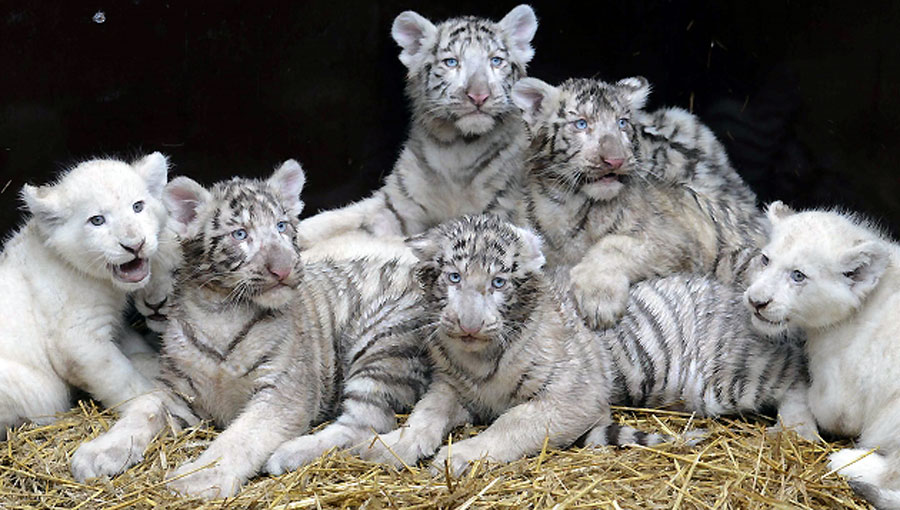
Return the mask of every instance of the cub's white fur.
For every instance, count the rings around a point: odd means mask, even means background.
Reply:
[[[776,333],[788,328],[799,328],[805,331],[811,381],[809,404],[820,428],[828,432],[857,438],[859,450],[844,450],[831,456],[831,468],[842,468],[871,448],[879,451],[840,471],[850,477],[864,495],[882,508],[900,508],[900,396],[900,378],[896,375],[900,361],[900,324],[900,247],[862,220],[839,212],[811,211],[795,213],[778,201],[767,209],[773,228],[770,240],[756,264],[760,266],[745,294],[747,305],[754,313],[753,325],[766,333]]]
[[[411,103],[413,118],[409,138],[384,186],[369,198],[336,210],[323,212],[302,222],[297,233],[304,249],[325,240],[351,232],[364,232],[379,237],[417,234],[444,221],[465,214],[488,212],[504,213],[515,206],[522,169],[522,151],[527,147],[527,136],[518,110],[509,97],[513,84],[525,74],[525,67],[535,53],[530,44],[537,28],[537,21],[533,10],[525,4],[514,8],[499,22],[473,17],[454,18],[437,24],[412,11],[402,12],[394,21],[391,34],[401,48],[400,59],[408,69],[406,91]]]
[[[167,218],[160,197],[166,181],[168,162],[158,151],[131,164],[114,160],[93,160],[81,163],[63,175],[56,183],[39,187],[25,185],[21,195],[33,217],[6,243],[0,262],[0,369],[0,432],[26,421],[44,421],[70,408],[70,386],[81,388],[106,406],[120,405],[152,387],[135,369],[114,341],[120,330],[128,292],[142,288],[151,277],[151,261],[157,251],[158,239]]]

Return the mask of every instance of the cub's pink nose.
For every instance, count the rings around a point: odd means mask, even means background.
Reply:
[[[141,239],[139,242],[129,246],[120,242],[121,247],[128,252],[134,255],[138,255],[145,243],[145,239]]]
[[[483,326],[483,322],[476,325],[474,324],[467,324],[462,322],[458,322],[460,329],[467,335],[473,335],[479,333]]]
[[[267,266],[268,271],[277,278],[279,282],[283,281],[290,275],[291,271],[291,267]]]
[[[603,160],[607,165],[613,169],[617,169],[621,167],[624,162],[624,158],[604,158]]]
[[[482,94],[472,93],[467,93],[467,97],[471,100],[472,103],[478,107],[482,106],[490,96],[486,93]]]

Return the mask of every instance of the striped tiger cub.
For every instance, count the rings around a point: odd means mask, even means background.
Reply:
[[[570,268],[578,309],[592,327],[611,325],[624,311],[630,284],[644,279],[679,272],[712,272],[724,283],[739,281],[765,235],[764,217],[755,205],[755,196],[732,168],[719,141],[697,119],[683,110],[671,109],[650,113],[642,110],[650,89],[644,78],[628,78],[612,84],[596,80],[572,79],[557,87],[527,77],[514,85],[512,98],[521,109],[533,140],[526,154],[526,195],[514,222],[534,228],[547,242],[548,266]]]
[[[313,459],[332,447],[348,446],[370,436],[372,428],[383,433],[396,427],[395,413],[411,407],[425,389],[430,371],[418,334],[424,325],[421,294],[411,273],[412,265],[396,260],[359,259],[340,263],[327,260],[303,264],[294,235],[302,203],[298,197],[305,178],[300,165],[289,159],[266,181],[235,178],[208,189],[185,177],[175,179],[166,187],[165,198],[182,242],[184,265],[179,269],[162,350],[160,390],[133,403],[109,432],[81,446],[72,457],[72,470],[77,479],[117,473],[139,461],[146,446],[163,427],[167,412],[190,424],[205,418],[224,430],[197,459],[176,469],[169,487],[184,494],[218,497],[233,495],[246,480],[255,474],[280,446],[281,455],[277,470],[289,469]],[[305,436],[311,425],[332,418],[334,422],[315,434]]]
[[[365,232],[376,237],[414,235],[446,220],[465,214],[508,211],[515,207],[521,185],[523,153],[529,142],[518,108],[512,102],[509,95],[514,83],[523,76],[535,52],[530,43],[538,28],[535,13],[529,5],[518,5],[499,21],[470,16],[454,18],[436,24],[413,11],[402,12],[394,20],[391,34],[401,49],[399,58],[408,70],[405,90],[413,112],[409,136],[392,172],[386,177],[384,186],[367,198],[339,209],[323,212],[303,221],[298,232],[304,249],[329,239],[353,232]]]
[[[708,416],[777,407],[783,423],[812,439],[816,430],[805,399],[807,377],[802,349],[793,343],[773,341],[752,332],[740,293],[707,277],[678,275],[635,284],[630,293],[624,316],[616,327],[600,332],[588,329],[576,314],[570,299],[556,289],[559,283],[544,273],[540,239],[535,234],[489,216],[475,216],[449,222],[409,241],[421,261],[416,272],[425,292],[426,307],[435,329],[427,344],[435,366],[434,381],[403,427],[374,440],[362,456],[396,465],[432,455],[452,427],[474,419],[492,424],[479,435],[440,449],[432,462],[440,470],[447,460],[453,473],[464,472],[471,461],[484,457],[502,463],[539,452],[546,436],[552,446],[567,446],[584,434],[587,444],[653,443],[660,438],[612,424],[608,405],[664,406],[683,401],[684,409]]]

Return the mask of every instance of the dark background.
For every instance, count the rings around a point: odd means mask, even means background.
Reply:
[[[412,9],[435,21],[467,13],[499,19],[517,2],[456,1],[435,3],[390,0],[375,2],[192,2],[133,0],[52,3],[2,0],[0,8],[0,232],[7,233],[21,220],[17,192],[24,182],[43,183],[65,166],[98,154],[130,157],[159,149],[170,156],[174,175],[188,175],[206,184],[234,175],[266,175],[284,158],[297,158],[308,172],[306,215],[365,196],[391,168],[407,131],[408,115],[402,88],[405,71],[390,33],[391,20],[403,10]],[[532,1],[540,21],[528,74],[555,84],[570,76],[596,76],[610,80],[641,73],[655,86],[648,108],[675,104],[697,112],[727,146],[734,164],[764,202],[778,198],[797,206],[842,205],[869,213],[896,233],[900,230],[900,178],[896,172],[900,113],[900,3],[828,2],[656,2],[616,0],[588,4]],[[99,9],[106,15],[103,24],[91,20]]]

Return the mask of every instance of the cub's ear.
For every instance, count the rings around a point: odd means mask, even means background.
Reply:
[[[160,198],[167,181],[167,174],[169,167],[169,163],[167,157],[159,152],[154,152],[133,162],[132,166],[135,170],[144,180],[150,193],[155,197]]]
[[[511,94],[512,101],[522,110],[525,121],[530,125],[534,125],[540,116],[547,111],[551,102],[556,99],[558,93],[558,89],[547,83],[535,78],[523,78],[515,83],[512,89]]]
[[[520,266],[527,272],[539,272],[545,263],[545,258],[542,252],[542,239],[535,233],[529,229],[519,227],[515,227],[520,239],[520,250],[521,261]]]
[[[401,48],[399,59],[407,68],[412,68],[416,57],[419,53],[423,46],[424,41],[436,33],[436,27],[427,19],[413,11],[405,11],[396,17],[392,26],[392,37]]]
[[[536,32],[538,24],[534,11],[530,6],[523,4],[512,9],[498,24],[506,35],[510,44],[509,50],[513,59],[523,64],[527,64],[534,57],[534,50],[530,44]]]
[[[885,271],[890,261],[890,251],[884,242],[876,240],[860,243],[846,250],[840,259],[840,268],[844,276],[851,280],[851,288],[859,298],[864,298],[878,283]]]
[[[796,212],[781,201],[774,201],[767,206],[766,211],[766,215],[767,217],[773,225],[779,221],[792,215]]]
[[[422,262],[431,261],[436,255],[439,249],[439,246],[435,239],[431,230],[419,234],[405,239],[405,245],[410,248],[415,256]]]
[[[167,210],[169,211],[174,229],[179,236],[188,237],[196,227],[193,223],[197,216],[199,208],[210,199],[210,193],[194,180],[182,176],[174,179],[165,186],[162,198]]]
[[[62,220],[63,206],[56,190],[54,190],[52,185],[44,186],[34,186],[25,184],[22,189],[20,195],[27,208],[35,218],[37,218],[41,223],[49,225],[56,224]]]
[[[306,179],[305,174],[300,164],[295,159],[289,159],[282,163],[275,171],[271,177],[267,180],[267,184],[275,190],[290,215],[297,217],[303,211],[304,203],[300,197]]]
[[[651,87],[647,79],[640,76],[625,78],[615,83],[615,85],[624,96],[627,102],[629,103],[632,110],[638,110],[643,109],[651,91]]]

